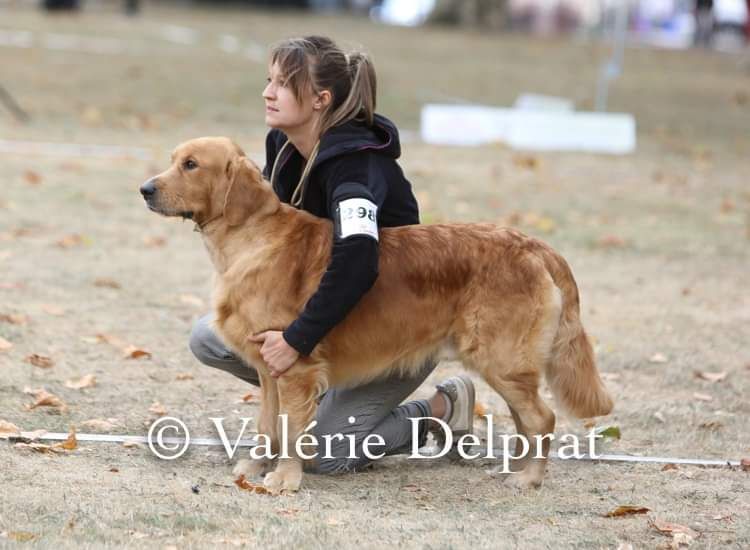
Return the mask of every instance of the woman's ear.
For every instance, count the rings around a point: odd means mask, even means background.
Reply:
[[[256,202],[260,199],[255,191],[262,183],[262,177],[259,170],[253,170],[254,166],[243,156],[234,156],[227,164],[226,173],[228,184],[228,189],[224,200],[223,213],[228,225],[233,226],[239,225],[249,217],[258,206]]]
[[[313,103],[313,108],[317,110],[323,109],[327,107],[331,103],[332,97],[332,93],[328,90],[324,90],[319,93]]]

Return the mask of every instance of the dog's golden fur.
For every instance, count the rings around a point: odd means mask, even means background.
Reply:
[[[530,439],[531,453],[515,466],[520,484],[538,486],[543,478],[546,458],[537,458],[533,437],[554,432],[555,416],[537,394],[543,373],[560,402],[579,418],[608,414],[613,404],[596,370],[593,352],[580,321],[578,289],[566,261],[548,245],[514,230],[485,224],[412,226],[380,229],[380,276],[348,316],[319,343],[309,357],[303,357],[281,377],[273,380],[259,353],[260,346],[246,337],[269,329],[282,330],[295,320],[322,277],[331,255],[332,223],[281,203],[255,164],[227,138],[201,138],[177,146],[169,169],[151,180],[156,190],[148,205],[161,214],[190,216],[201,227],[204,241],[216,270],[213,298],[217,329],[227,344],[259,372],[263,391],[258,429],[277,443],[277,414],[288,414],[290,445],[314,417],[317,396],[329,386],[356,385],[397,371],[409,375],[428,357],[446,349],[479,375],[507,401],[518,431]],[[301,482],[302,462],[297,458],[283,459],[264,481],[273,490],[296,490]],[[251,463],[246,470],[258,474],[267,464]],[[191,158],[198,166],[189,170],[183,164]],[[548,455],[549,439],[544,439],[542,456]]]

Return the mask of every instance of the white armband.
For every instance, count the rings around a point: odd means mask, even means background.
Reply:
[[[377,206],[369,200],[364,198],[351,198],[339,202],[336,214],[336,221],[338,236],[343,239],[355,235],[365,235],[378,240],[377,212]]]

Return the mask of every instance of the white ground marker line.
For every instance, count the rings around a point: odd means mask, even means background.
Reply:
[[[555,452],[551,452],[549,458],[560,460],[570,460],[616,462],[645,463],[665,463],[719,467],[731,466],[735,467],[740,466],[740,461],[736,460],[701,459],[665,457],[636,456],[616,454],[597,454],[595,458],[590,455],[584,455],[578,458],[573,457],[563,459]],[[125,442],[148,443],[148,438],[144,436],[76,433],[76,440],[81,441],[106,442]],[[56,433],[52,432],[39,436],[33,432],[20,432],[20,438],[44,440],[65,440],[69,437],[70,433]],[[191,438],[190,443],[202,446],[223,446],[222,440],[214,438]],[[186,439],[177,437],[164,437],[162,442],[170,444],[184,443]],[[255,439],[242,439],[237,443],[241,447],[252,447],[256,445]],[[9,440],[18,439],[18,436],[11,436]]]

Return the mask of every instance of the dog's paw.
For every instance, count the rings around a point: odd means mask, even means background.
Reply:
[[[240,459],[233,468],[233,476],[237,478],[242,475],[246,478],[250,479],[262,476],[265,472],[270,463],[264,460],[260,460]]]
[[[264,485],[271,493],[276,494],[283,492],[295,492],[299,490],[301,484],[302,472],[285,471],[281,470],[277,470],[266,474],[264,481]]]

